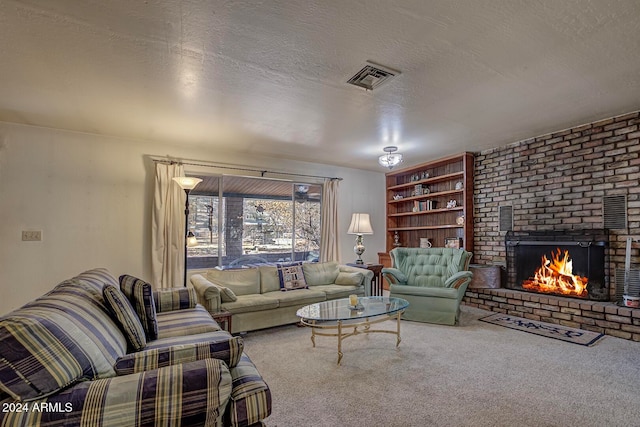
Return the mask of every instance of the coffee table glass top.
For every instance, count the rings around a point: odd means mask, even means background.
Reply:
[[[382,315],[389,315],[408,308],[409,303],[407,300],[393,297],[372,296],[370,297],[359,297],[359,307],[355,309],[349,306],[349,299],[347,298],[320,302],[305,306],[298,310],[296,315],[302,319],[320,321],[340,321],[367,318]]]

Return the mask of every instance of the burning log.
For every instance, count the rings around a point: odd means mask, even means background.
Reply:
[[[551,261],[544,254],[542,258],[542,265],[535,272],[533,276],[523,282],[523,288],[533,290],[544,293],[552,293],[569,295],[573,295],[581,297],[586,297],[588,293],[587,288],[588,278],[574,275],[572,271],[572,261],[570,260],[568,251],[565,251],[563,257],[559,248],[556,252],[551,254]]]

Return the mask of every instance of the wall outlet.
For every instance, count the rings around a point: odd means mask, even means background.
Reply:
[[[32,231],[23,230],[22,233],[22,241],[41,241],[42,239],[42,230]]]

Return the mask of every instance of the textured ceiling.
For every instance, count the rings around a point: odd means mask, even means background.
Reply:
[[[640,108],[640,0],[533,0],[394,0],[146,1],[0,0],[0,120],[131,138],[205,146],[244,153],[261,154],[382,171],[375,161],[385,145],[398,145],[408,165],[463,151],[478,151]],[[344,83],[369,60],[400,70],[402,74],[371,93]]]

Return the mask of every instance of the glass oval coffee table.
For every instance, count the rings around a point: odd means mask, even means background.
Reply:
[[[400,298],[374,296],[358,298],[359,303],[357,307],[349,306],[349,298],[319,302],[305,306],[298,310],[296,314],[301,318],[301,324],[311,327],[311,342],[315,348],[315,336],[338,336],[338,360],[336,364],[340,364],[343,355],[342,350],[342,340],[348,337],[357,335],[361,333],[390,333],[396,335],[396,347],[398,347],[401,341],[400,331],[401,315],[409,305],[408,301]],[[395,319],[397,323],[396,330],[372,329],[370,325]]]

